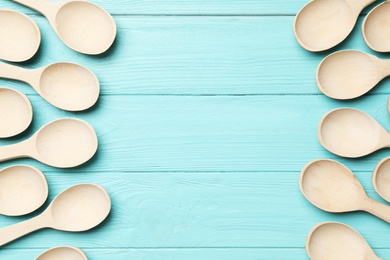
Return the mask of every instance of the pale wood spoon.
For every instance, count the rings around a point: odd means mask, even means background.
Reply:
[[[363,36],[365,41],[370,48],[378,52],[390,52],[390,5],[389,0],[377,6],[369,12],[363,22],[362,26]]]
[[[0,88],[0,138],[6,138],[14,136],[22,132],[27,129],[31,122],[33,117],[33,112],[31,103],[27,96],[22,93],[22,92],[8,88]]]
[[[385,157],[387,158],[382,159],[377,165],[374,170],[372,178],[372,183],[377,193],[384,199],[389,202],[390,202],[390,157]]]
[[[370,213],[385,221],[390,223],[390,207],[372,199],[365,192],[361,184],[352,172],[345,166],[337,161],[326,159],[318,159],[310,162],[304,167],[301,173],[299,182],[301,191],[306,198],[314,205],[322,210],[335,213],[339,213],[355,211],[365,211]]]
[[[41,254],[35,259],[37,260],[88,260],[88,259],[84,252],[79,248],[72,246],[57,246],[59,247],[54,247],[49,249]]]
[[[44,174],[38,169],[34,167],[26,165],[16,165],[5,168],[0,171],[0,214],[11,216],[19,216],[31,213],[39,208],[46,201],[48,194],[48,185]]]
[[[337,222],[323,222],[314,226],[309,233],[306,242],[306,250],[311,260],[376,260],[380,260],[381,258],[377,256],[367,242],[359,232],[351,227],[345,224]]]
[[[0,62],[0,77],[4,78],[13,79],[25,82],[31,85],[35,90],[39,94],[46,100],[53,105],[59,108],[70,111],[79,111],[87,109],[93,106],[96,102],[99,96],[100,88],[99,82],[95,74],[88,69],[78,64],[67,62],[63,62],[55,63],[35,69],[27,69]]]
[[[297,14],[293,24],[294,33],[301,46],[307,50],[315,52],[327,50],[335,46],[340,43],[349,35],[353,28],[362,9],[375,1],[376,0],[358,0],[354,1],[342,0],[313,0],[306,4]]]
[[[84,0],[67,0],[60,2],[53,2],[45,0],[12,0],[29,7],[43,14],[49,21],[52,26],[63,42],[71,48],[82,53],[94,55],[103,53],[112,45],[116,36],[116,24],[113,18],[107,11],[95,4]]]
[[[329,112],[321,119],[318,130],[318,137],[321,144],[329,151],[342,157],[355,158],[364,156],[386,147],[390,147],[390,134],[374,119],[366,113],[360,110],[352,108],[338,108]]]
[[[41,36],[39,28],[35,22],[23,13],[8,9],[0,9],[0,48],[0,59],[15,62],[20,62],[28,60],[34,56],[39,48],[41,40]]]
[[[86,122],[82,120],[74,118],[63,118],[51,122],[45,125],[29,138],[19,143],[0,147],[0,162],[3,161],[17,158],[28,157],[33,158],[41,162],[54,167],[67,168],[79,166],[89,160],[96,152],[98,145],[98,140],[95,132],[92,126]]]
[[[109,196],[105,189],[99,185],[86,183],[73,186],[60,193],[51,203],[45,211],[39,215],[31,219],[6,227],[0,228],[0,246],[8,243],[20,237],[40,229],[47,228],[51,228],[63,231],[79,232],[91,229],[100,224],[109,214],[111,207],[111,201]]]
[[[329,55],[319,64],[316,77],[319,89],[326,95],[335,99],[350,99],[358,97],[366,93],[379,83],[381,80],[390,75],[390,60],[379,59],[377,57],[367,53],[355,50],[345,50],[343,51],[339,51]]]

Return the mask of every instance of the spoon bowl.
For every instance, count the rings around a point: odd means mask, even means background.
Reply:
[[[20,92],[12,89],[6,88],[0,88],[0,138],[6,138],[14,136],[19,134],[26,130],[31,123],[33,115],[32,105],[27,96]]]
[[[384,199],[389,202],[390,202],[390,188],[389,190],[390,184],[390,157],[385,157],[387,158],[382,159],[377,165],[373,173],[372,180],[373,185],[376,192]]]
[[[390,15],[389,17],[390,9],[390,3],[387,1],[380,4],[370,11],[367,15],[363,22],[362,26],[363,36],[366,43],[370,48],[378,52],[390,52]]]
[[[59,247],[54,247],[49,249],[41,254],[35,259],[38,260],[70,260],[68,259],[75,260],[86,260],[88,259],[84,252],[79,248],[72,246],[57,246]]]

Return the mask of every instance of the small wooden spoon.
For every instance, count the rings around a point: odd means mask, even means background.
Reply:
[[[0,246],[8,243],[20,237],[40,229],[47,228],[51,228],[64,231],[79,232],[88,230],[100,224],[109,214],[111,207],[111,201],[109,196],[104,188],[96,184],[80,184],[71,187],[62,192],[55,198],[44,212],[34,218],[6,227],[0,228]]]
[[[22,132],[27,129],[30,124],[32,120],[33,114],[32,106],[27,96],[20,92],[9,88],[0,88],[0,138],[6,138],[14,136]]]
[[[16,144],[0,147],[0,161],[10,160],[15,158],[30,157],[54,167],[65,168],[75,167],[84,163],[90,159],[96,152],[98,145],[98,140],[93,127],[86,122],[82,120],[74,118],[63,118],[51,122],[45,125],[32,136],[28,139]]]
[[[323,222],[314,226],[309,232],[306,243],[306,249],[307,253],[312,260],[330,260],[328,259],[337,260],[355,260],[359,259],[370,260],[378,260],[382,259],[378,257],[360,233],[351,227],[342,223],[336,222]]]
[[[321,144],[329,151],[335,154],[343,157],[354,158],[365,156],[377,150],[390,146],[390,135],[376,120],[366,113],[357,109],[349,108],[338,108],[329,112],[321,119],[318,130],[318,137]]]
[[[53,105],[59,108],[70,111],[79,111],[87,109],[93,106],[96,102],[99,96],[100,88],[99,82],[95,74],[88,69],[80,65],[74,63],[64,62],[55,63],[36,69],[27,69],[0,62],[0,77],[4,78],[13,79],[25,82],[29,84],[46,100]]]
[[[335,46],[340,43],[349,35],[353,28],[362,9],[376,0],[361,0],[357,1],[339,0],[313,0],[306,4],[297,14],[293,25],[294,33],[301,46],[307,50],[315,52],[327,50]]]
[[[386,157],[378,163],[373,173],[372,180],[373,185],[377,193],[384,199],[390,203],[390,157]]]
[[[28,60],[34,56],[39,48],[41,40],[41,36],[39,28],[35,22],[23,13],[7,9],[0,9],[0,48],[0,59],[15,62],[20,62]]]
[[[350,99],[358,97],[366,93],[379,83],[384,78],[390,75],[390,60],[384,60],[370,54],[364,52],[353,50],[346,50],[333,53],[326,57],[319,65],[317,71],[317,83],[320,90],[326,95],[332,98],[339,99]]]
[[[389,0],[377,6],[369,12],[363,22],[362,26],[363,36],[365,41],[370,48],[378,52],[390,52],[390,5]]]
[[[16,165],[5,168],[0,171],[0,214],[11,216],[19,216],[31,213],[39,208],[46,201],[48,194],[48,185],[45,176],[41,171],[34,167],[26,165]]]
[[[366,211],[390,223],[390,207],[374,200],[367,195],[359,181],[351,171],[345,166],[337,161],[325,159],[318,159],[308,163],[303,169],[301,173],[299,182],[301,191],[306,198],[315,206],[325,211],[337,213],[356,211]]]
[[[107,11],[95,4],[84,0],[66,0],[62,2],[53,2],[45,0],[12,0],[36,10],[44,15],[48,19],[52,26],[63,42],[71,48],[82,53],[94,55],[104,53],[112,44],[116,36],[116,24],[114,20]]]
[[[54,247],[49,249],[41,254],[35,259],[37,260],[85,260],[89,260],[88,259],[84,252],[79,248],[72,246],[57,246],[59,247]]]

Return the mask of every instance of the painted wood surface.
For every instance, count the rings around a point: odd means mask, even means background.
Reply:
[[[9,140],[0,140],[1,146],[25,139],[47,122],[60,117],[79,117],[94,125],[101,143],[98,153],[89,163],[72,170],[58,170],[27,159],[1,163],[0,168],[17,163],[28,163],[38,167],[46,173],[50,188],[49,201],[62,190],[76,183],[95,182],[105,187],[112,197],[113,209],[108,221],[92,231],[76,234],[47,230],[39,231],[0,249],[0,259],[32,259],[47,248],[63,244],[71,244],[83,248],[91,259],[183,259],[308,259],[303,246],[307,233],[314,224],[323,221],[341,221],[357,229],[379,255],[385,259],[390,258],[390,225],[366,213],[338,214],[326,213],[312,206],[299,192],[298,179],[301,168],[310,160],[320,157],[338,159],[353,170],[371,196],[379,200],[371,184],[371,173],[379,159],[390,155],[390,150],[383,150],[358,160],[341,159],[322,148],[317,139],[317,126],[322,116],[331,109],[343,106],[355,107],[366,111],[390,131],[390,122],[386,104],[390,88],[386,79],[367,95],[357,100],[345,102],[331,100],[320,93],[315,83],[315,71],[319,61],[329,53],[311,54],[302,49],[295,40],[292,30],[293,16],[307,1],[256,1],[152,0],[138,1],[132,0],[108,1],[94,1],[112,12],[118,24],[118,37],[113,49],[103,56],[91,57],[77,53],[65,47],[43,17],[10,1],[1,2],[0,7],[17,9],[29,13],[42,29],[42,45],[37,57],[22,65],[31,68],[62,60],[77,62],[93,70],[101,80],[102,94],[97,105],[88,111],[79,113],[61,111],[47,103],[26,84],[14,81],[0,80],[0,86],[12,87],[29,94],[35,112],[32,126],[23,134]],[[372,53],[364,43],[360,31],[361,17],[352,35],[338,49],[355,48]],[[36,215],[39,211],[28,216],[15,218],[0,216],[0,226],[5,226]],[[377,55],[386,59],[390,55]]]

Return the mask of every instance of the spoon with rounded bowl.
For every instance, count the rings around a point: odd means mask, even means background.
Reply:
[[[0,214],[11,216],[19,216],[31,213],[39,208],[46,201],[48,194],[48,185],[44,174],[38,169],[34,167],[26,165],[16,165],[5,168],[0,171]]]
[[[0,35],[3,37],[0,37],[0,59],[15,62],[20,62],[28,60],[35,55],[39,48],[41,40],[41,36],[39,28],[35,22],[26,15],[20,12],[8,9],[0,9]]]
[[[72,246],[57,246],[59,247],[54,247],[49,249],[38,256],[35,260],[84,260],[88,260],[88,259],[84,252],[79,248]]]
[[[100,88],[99,82],[95,74],[88,69],[78,64],[67,62],[61,62],[55,63],[35,69],[27,69],[0,62],[0,77],[22,81],[27,83],[33,87],[37,93],[41,95],[46,100],[53,105],[64,110],[73,111],[81,111],[92,107],[96,102],[99,96]]]
[[[390,223],[390,207],[386,205],[374,200],[368,196],[360,183],[353,173],[345,166],[337,161],[325,159],[318,159],[310,162],[304,167],[301,173],[299,183],[302,194],[315,206],[325,211],[336,213],[339,213],[355,211],[365,211],[370,213],[385,221]]]
[[[367,53],[355,50],[342,50],[329,55],[318,65],[316,78],[319,89],[327,96],[336,99],[343,99],[341,100],[356,98],[366,93],[379,83],[381,80],[390,75],[390,60],[379,59],[377,57]]]
[[[360,110],[352,108],[338,108],[329,112],[321,119],[318,130],[318,137],[321,144],[329,151],[335,154],[343,157],[354,158],[365,156],[375,151],[386,147],[390,147],[390,134],[374,119],[366,113]]]
[[[372,49],[378,52],[390,52],[390,5],[389,0],[380,4],[370,11],[367,15],[363,22],[362,27],[363,37],[368,46]]]
[[[83,120],[74,118],[63,118],[51,122],[45,125],[41,128],[31,137],[19,143],[0,147],[0,162],[3,161],[17,158],[28,157],[33,158],[41,162],[54,167],[63,168],[67,168],[79,166],[89,160],[96,152],[98,145],[98,140],[95,132],[92,126]]]
[[[337,222],[323,222],[314,226],[309,233],[306,242],[306,250],[311,260],[324,260],[328,259],[337,260],[355,260],[359,259],[370,260],[381,260],[374,252],[367,242],[359,232],[351,227],[345,224]]]
[[[385,157],[387,158],[382,159],[377,165],[374,170],[372,178],[372,183],[376,192],[385,200],[389,202],[390,202],[390,157]]]
[[[105,189],[99,185],[86,183],[73,186],[65,190],[57,196],[43,213],[31,219],[6,227],[0,228],[0,246],[8,243],[20,237],[40,229],[47,228],[51,228],[63,231],[79,232],[89,230],[100,224],[109,214],[111,207],[111,201],[109,196]]]
[[[46,0],[12,0],[31,8],[43,14],[49,21],[51,25],[64,43],[72,49],[82,53],[94,55],[104,53],[113,43],[116,36],[116,24],[113,18],[107,11],[95,4],[84,0],[67,0],[60,2],[54,2]]]
[[[30,101],[26,95],[19,91],[8,88],[0,88],[0,138],[6,138],[14,136],[22,132],[27,129],[30,124],[32,120],[33,114],[32,106]]]
[[[303,7],[298,13],[294,21],[293,28],[295,36],[300,45],[307,50],[315,52],[327,50],[342,42],[351,32],[362,9],[376,0],[359,0],[355,1],[341,0],[312,0]]]

